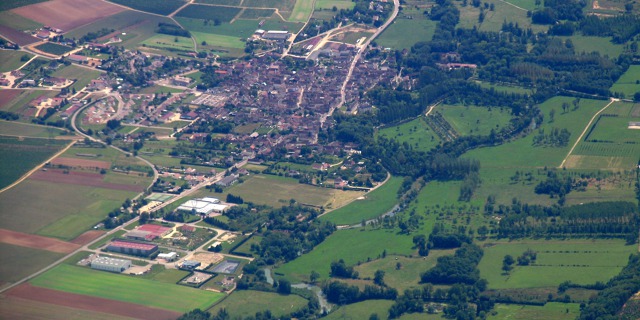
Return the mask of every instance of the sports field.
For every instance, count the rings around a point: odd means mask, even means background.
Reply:
[[[473,135],[489,135],[492,129],[498,131],[509,123],[511,117],[510,110],[503,108],[492,108],[473,106],[451,105],[439,105],[437,109],[451,125],[460,136]]]
[[[554,320],[575,319],[580,313],[580,305],[576,303],[568,303],[550,302],[542,306],[535,306],[511,304],[496,304],[494,309],[497,314],[493,315],[493,311],[486,319],[495,320]]]
[[[394,139],[400,143],[406,142],[417,150],[427,151],[437,146],[441,141],[437,134],[434,133],[432,129],[428,126],[423,117],[418,118],[402,124],[382,129],[377,132],[379,136],[389,139]]]
[[[243,317],[254,316],[258,312],[262,312],[269,310],[274,317],[280,317],[300,309],[307,305],[307,300],[297,295],[281,295],[276,293],[248,290],[237,290],[224,300],[209,310],[214,316],[220,310],[224,308],[228,312],[235,317]]]
[[[57,152],[63,149],[70,141],[46,139],[7,137],[0,136],[0,189],[1,189],[11,184],[39,164],[51,157]]]
[[[397,192],[402,182],[402,178],[396,177],[392,177],[383,185],[371,192],[364,195],[365,199],[357,200],[346,206],[336,210],[332,211],[321,217],[321,221],[329,221],[337,225],[352,224],[360,223],[363,220],[373,219],[380,216],[392,209],[397,202]]]
[[[174,285],[158,281],[146,280],[133,277],[62,264],[30,281],[31,285],[73,293],[133,303],[181,312],[186,312],[198,308],[204,310],[223,297],[224,294],[190,288],[184,286]]]
[[[502,241],[483,243],[484,255],[478,267],[482,277],[488,280],[490,289],[517,288],[554,287],[565,281],[569,281],[579,284],[592,284],[598,281],[606,283],[609,279],[618,274],[622,268],[626,266],[629,254],[637,252],[637,246],[632,245],[626,246],[623,240],[604,240],[577,239],[573,240],[553,240],[549,241],[539,240]],[[502,263],[504,256],[508,254],[515,258],[521,255],[529,248],[537,252],[537,259],[535,265],[523,266],[516,266],[509,275],[502,274]]]

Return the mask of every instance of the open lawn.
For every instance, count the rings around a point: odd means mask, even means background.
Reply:
[[[411,258],[403,256],[388,255],[384,258],[379,259],[356,266],[355,268],[359,273],[361,278],[370,277],[372,280],[376,271],[381,270],[385,272],[384,281],[387,286],[394,288],[401,292],[407,289],[420,287],[420,274],[430,269],[436,265],[437,258],[446,255],[453,255],[454,250],[430,250],[428,257],[415,257]],[[402,265],[398,270],[398,263]]]
[[[59,259],[65,254],[48,251],[0,243],[0,252],[2,252],[4,262],[10,261],[14,263],[4,263],[0,264],[0,287],[2,287],[1,283],[8,282],[12,283],[32,274]]]
[[[566,40],[566,39],[570,39],[573,44],[576,53],[586,53],[599,52],[602,56],[606,55],[613,59],[617,58],[624,50],[624,46],[622,45],[613,43],[610,37],[582,36],[574,35],[570,37],[560,37]]]
[[[410,49],[416,42],[430,42],[435,31],[436,22],[426,18],[421,11],[405,6],[403,11],[396,19],[375,41],[381,46],[400,50],[403,49]]]
[[[296,295],[281,295],[276,293],[248,290],[237,290],[231,294],[225,299],[209,310],[214,316],[220,310],[224,308],[228,312],[235,317],[240,317],[255,316],[256,312],[262,312],[269,310],[273,316],[277,318],[290,313],[306,306],[308,300]]]
[[[417,150],[428,151],[438,145],[441,141],[437,134],[434,133],[424,120],[423,116],[402,124],[390,127],[387,127],[378,131],[379,136],[389,139],[394,139],[399,142],[402,143],[406,142]]]
[[[387,255],[397,254],[404,255],[412,254],[416,251],[412,247],[412,235],[399,235],[399,229],[377,229],[373,230],[359,228],[336,231],[310,252],[305,254],[298,258],[281,266],[275,270],[276,274],[282,274],[293,282],[308,281],[311,271],[316,271],[321,275],[320,279],[327,279],[329,275],[331,262],[343,259],[349,265],[354,265],[358,262],[364,263],[369,259],[375,259],[381,256],[382,252],[386,249]]]
[[[0,137],[0,189],[1,189],[11,184],[39,164],[51,157],[69,143],[68,141],[28,138],[6,137]]]
[[[179,37],[170,35],[158,34],[142,42],[142,45],[147,47],[161,49],[167,49],[171,51],[193,51],[193,43],[191,38],[183,37]]]
[[[519,305],[515,304],[496,304],[494,310],[497,314],[490,313],[487,319],[494,320],[554,320],[575,319],[580,313],[580,305],[576,303],[568,303],[550,302],[542,306]]]
[[[328,213],[320,218],[323,221],[329,221],[338,225],[351,224],[359,223],[363,220],[373,219],[380,216],[392,209],[397,202],[397,192],[402,182],[402,178],[396,177],[391,177],[386,183],[370,193],[365,194],[365,199],[361,200],[357,200],[346,206]]]
[[[316,0],[315,3],[315,9],[317,10],[326,9],[330,10],[335,6],[338,10],[343,9],[352,9],[355,5],[355,3],[351,1],[345,0]]]
[[[21,51],[5,50],[0,50],[0,61],[2,61],[2,64],[0,64],[0,73],[2,73],[14,70],[18,68],[28,61],[33,55]]]
[[[632,99],[634,94],[637,92],[640,92],[640,65],[631,65],[627,71],[622,75],[610,89],[613,92],[619,92],[624,93],[626,97]]]
[[[102,74],[98,71],[92,70],[73,65],[69,65],[54,72],[51,76],[58,77],[76,80],[73,85],[69,87],[69,91],[70,90],[74,89],[78,91],[85,87],[94,79],[98,78]]]
[[[306,22],[312,13],[314,9],[314,0],[296,0],[294,8],[292,13],[288,19],[288,21],[295,22]]]
[[[369,300],[343,306],[332,310],[332,312],[326,317],[323,319],[331,320],[354,319],[368,319],[373,314],[377,314],[379,319],[387,319],[389,308],[393,305],[393,301],[389,300]]]
[[[532,89],[527,88],[523,87],[515,86],[499,85],[481,81],[474,81],[482,87],[487,89],[491,89],[492,88],[496,91],[505,93],[509,93],[526,94],[530,95],[533,93]]]
[[[482,277],[488,280],[490,289],[517,288],[554,287],[565,281],[569,281],[579,284],[592,284],[598,281],[606,283],[609,279],[618,274],[622,268],[626,265],[629,254],[637,252],[637,246],[632,245],[626,246],[623,240],[604,240],[577,239],[573,240],[554,240],[550,241],[540,240],[529,240],[488,242],[483,244],[484,255],[478,267]],[[537,252],[537,259],[535,265],[523,266],[517,266],[507,275],[503,274],[502,263],[504,256],[508,254],[515,258],[523,254],[528,248]]]
[[[146,280],[133,277],[62,264],[30,281],[31,285],[73,293],[98,297],[133,303],[175,311],[184,312],[197,308],[205,309],[224,296],[224,294],[201,290],[155,281]]]
[[[204,41],[208,44],[205,46],[220,47],[236,49],[243,49],[245,45],[244,39],[237,37],[221,35],[208,33],[196,32],[192,32],[192,34],[196,39],[198,46],[201,47],[201,43]]]
[[[500,108],[492,108],[471,106],[451,105],[439,105],[437,109],[458,133],[460,136],[471,135],[489,135],[492,129],[498,131],[503,127],[508,125],[511,115],[508,109]]]

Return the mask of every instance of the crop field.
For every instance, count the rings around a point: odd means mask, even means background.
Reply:
[[[325,9],[330,10],[335,6],[338,10],[343,9],[352,9],[355,5],[356,4],[351,1],[345,0],[316,0],[315,7],[316,10],[320,10]]]
[[[377,134],[388,139],[394,139],[399,142],[402,143],[406,142],[417,150],[427,151],[438,145],[441,141],[437,134],[436,135],[425,122],[423,117],[418,118],[413,120],[399,125],[382,129]]]
[[[293,11],[287,21],[298,22],[306,22],[311,15],[314,9],[314,0],[296,0],[294,5]]]
[[[581,99],[578,110],[562,113],[562,102],[572,103],[573,98],[557,96],[548,100],[538,106],[545,117],[545,122],[539,127],[547,132],[555,128],[566,128],[571,134],[568,145],[564,147],[537,147],[532,149],[533,139],[537,132],[535,132],[523,138],[496,147],[475,149],[467,153],[463,157],[479,159],[482,166],[481,172],[484,168],[532,168],[548,166],[558,167],[593,115],[608,103],[607,101]],[[552,109],[556,112],[554,122],[549,123],[549,114]]]
[[[96,20],[115,14],[124,10],[124,8],[105,1],[79,0],[53,0],[18,8],[13,10],[13,12],[39,23],[61,29],[65,31],[69,31]]]
[[[451,125],[461,136],[470,135],[489,135],[492,129],[498,132],[503,126],[508,124],[511,117],[510,111],[502,108],[491,108],[471,106],[451,105],[439,105],[437,109]]]
[[[107,161],[111,163],[113,167],[118,167],[116,168],[127,170],[128,168],[134,171],[148,172],[150,169],[145,163],[131,156],[129,156],[115,149],[109,147],[103,148],[94,148],[72,147],[63,154],[62,157]]]
[[[242,0],[197,0],[194,2],[199,3],[208,4],[219,5],[238,6],[242,3]]]
[[[21,59],[24,55],[30,59],[33,55],[24,52],[18,51],[0,50],[0,61],[4,61],[0,66],[0,73],[2,73],[14,70],[18,68],[27,61],[21,61]]]
[[[167,15],[173,12],[186,3],[182,0],[156,0],[151,2],[144,0],[110,0],[112,2],[129,7],[133,9],[149,12],[162,15]]]
[[[193,43],[191,38],[173,36],[171,35],[158,34],[142,42],[142,45],[148,47],[160,49],[167,49],[171,51],[193,51]]]
[[[34,30],[42,27],[42,24],[32,20],[28,19],[10,11],[0,11],[0,24],[15,30],[21,31]]]
[[[206,41],[208,47],[219,47],[237,49],[244,49],[245,45],[244,39],[236,37],[230,36],[207,33],[196,32],[192,32],[192,34],[196,39],[198,46],[201,47],[202,41]]]
[[[37,319],[60,320],[78,320],[83,319],[106,320],[132,320],[133,318],[108,313],[76,308],[65,306],[18,297],[11,295],[4,295],[0,301],[0,318],[7,319]]]
[[[53,73],[52,76],[57,77],[76,80],[73,85],[68,88],[71,89],[75,89],[78,91],[85,87],[94,79],[98,78],[101,74],[99,71],[91,70],[73,65],[71,65],[60,69]]]
[[[365,194],[365,199],[361,200],[356,200],[348,205],[328,213],[319,219],[323,221],[329,221],[338,225],[351,224],[355,224],[359,223],[363,220],[376,218],[392,209],[397,202],[397,192],[403,180],[398,177],[391,177],[386,183],[370,193]]]
[[[384,258],[379,259],[364,263],[354,268],[359,272],[361,278],[370,277],[372,280],[376,271],[381,270],[385,272],[384,281],[387,286],[397,289],[399,293],[407,289],[420,287],[420,274],[430,269],[436,265],[437,258],[446,255],[453,255],[454,250],[430,250],[428,257],[418,257],[412,258],[401,256],[388,255]],[[398,269],[398,263],[402,266]]]
[[[224,294],[190,288],[161,282],[142,279],[79,267],[62,264],[30,281],[31,285],[67,292],[139,304],[147,306],[181,312],[186,312],[196,308],[204,310],[224,296]]]
[[[219,310],[224,309],[235,317],[243,317],[254,316],[258,312],[270,311],[274,317],[280,317],[297,310],[307,305],[307,300],[297,295],[281,295],[276,293],[248,290],[237,290],[232,294],[209,310],[213,315],[217,314]]]
[[[291,12],[296,4],[297,4],[297,0],[243,0],[242,5],[243,7],[254,8],[277,8],[281,11]]]
[[[414,253],[412,235],[399,235],[399,229],[360,229],[338,230],[310,252],[305,254],[300,257],[277,268],[275,272],[283,275],[294,282],[303,281],[308,281],[311,271],[316,271],[321,275],[320,279],[327,279],[329,275],[331,262],[343,259],[349,265],[353,265],[359,262],[363,263],[370,259],[377,259],[385,249],[388,255],[396,254],[407,255]]]
[[[497,313],[496,315],[490,314],[486,319],[495,320],[555,320],[574,319],[578,317],[580,313],[580,305],[576,303],[568,303],[550,302],[542,306],[519,305],[515,304],[496,304],[494,309]]]
[[[38,165],[52,156],[66,145],[68,141],[28,138],[0,137],[0,189],[9,185]]]
[[[613,92],[619,92],[624,93],[626,97],[632,99],[634,94],[637,92],[640,92],[640,65],[630,65],[629,68],[618,80],[610,89]]]
[[[375,40],[380,46],[401,50],[402,49],[409,49],[418,42],[425,42],[431,40],[435,31],[436,22],[429,19],[424,16],[421,10],[405,6],[403,11],[399,14],[395,21]]]
[[[176,16],[181,17],[192,18],[197,19],[218,20],[221,22],[228,22],[232,20],[241,10],[240,8],[230,7],[215,6],[203,5],[192,4],[184,8],[177,13]]]
[[[61,129],[54,127],[23,123],[18,122],[0,121],[0,135],[12,136],[16,136],[38,138],[57,138],[65,132]],[[65,137],[71,138],[75,137],[74,135],[70,135]]]
[[[343,306],[336,309],[332,309],[332,312],[323,319],[331,320],[352,319],[368,319],[373,314],[377,314],[380,319],[387,319],[389,308],[393,305],[393,301],[387,300],[369,300]]]
[[[48,90],[10,90],[0,90],[0,96],[2,100],[10,100],[0,106],[0,109],[16,113],[22,117],[18,121],[30,123],[30,117],[32,117],[34,109],[29,107],[28,103],[40,96],[54,97],[59,92]],[[2,97],[6,93],[10,97]],[[16,95],[14,92],[20,92]]]
[[[43,52],[48,53],[55,55],[61,55],[66,53],[72,50],[73,48],[66,46],[53,43],[45,43],[35,47],[35,49],[39,50]]]
[[[41,2],[45,1],[47,0],[4,0],[0,5],[0,11],[8,10],[24,6]]]
[[[535,1],[536,0],[508,0],[504,1],[507,2],[515,6],[517,6],[524,9],[533,11],[534,10],[540,8],[540,4],[536,6]]]
[[[4,261],[16,261],[16,263],[6,263],[0,264],[0,286],[1,288],[3,283],[9,282],[13,283],[29,275],[34,273],[64,256],[65,254],[13,245],[4,243],[0,243],[0,252],[2,252]]]
[[[272,16],[275,12],[275,10],[273,9],[266,9],[246,8],[242,13],[240,17],[240,18],[245,19],[251,19],[268,18]]]
[[[605,283],[619,272],[626,265],[629,254],[637,252],[637,246],[625,246],[624,240],[606,240],[577,239],[573,240],[555,240],[551,241],[537,240],[504,241],[484,243],[484,255],[478,267],[482,277],[488,280],[491,289],[517,288],[554,287],[565,281],[569,281],[579,284],[590,284],[600,281]],[[502,269],[502,263],[504,256],[508,254],[515,258],[521,255],[529,248],[537,252],[537,260],[535,265],[523,266],[516,266],[509,275],[504,275]]]

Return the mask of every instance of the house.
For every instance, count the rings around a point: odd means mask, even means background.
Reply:
[[[172,80],[173,85],[180,86],[187,86],[191,83],[192,79],[187,77],[183,77],[178,75],[179,76],[175,76]]]
[[[37,32],[36,37],[40,38],[41,39],[47,39],[49,38],[51,34],[50,31],[46,30],[41,30]]]
[[[87,61],[87,57],[75,54],[71,54],[67,56],[67,59],[71,61],[72,62],[79,63],[81,64]]]
[[[288,40],[291,35],[292,34],[287,31],[266,31],[262,36],[263,39],[278,41],[284,42]]]
[[[227,187],[233,185],[237,180],[239,176],[235,174],[232,174],[228,176],[215,183],[215,184],[223,187]]]

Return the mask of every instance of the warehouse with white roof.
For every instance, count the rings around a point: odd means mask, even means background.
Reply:
[[[186,202],[179,206],[176,210],[189,213],[193,213],[205,215],[208,215],[212,213],[222,213],[228,206],[220,203],[220,200],[212,197],[204,197],[206,198],[194,199],[190,200]]]

